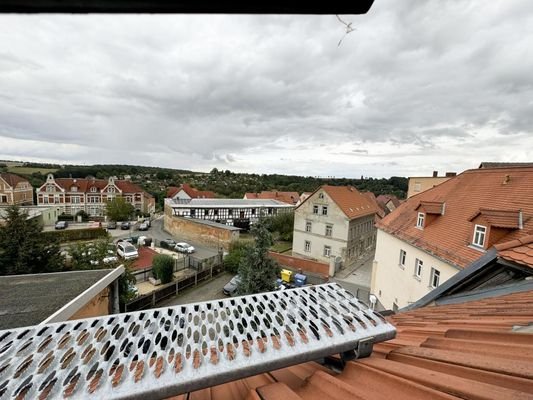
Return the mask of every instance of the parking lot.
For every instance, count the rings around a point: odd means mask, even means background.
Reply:
[[[182,293],[158,304],[157,307],[166,307],[175,305],[199,302],[214,300],[224,298],[226,298],[222,291],[223,286],[230,281],[233,276],[232,274],[224,272],[213,279],[209,281],[188,289]]]

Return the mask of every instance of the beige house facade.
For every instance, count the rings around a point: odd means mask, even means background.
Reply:
[[[438,176],[438,172],[434,170],[433,176],[429,177],[409,177],[408,186],[407,199],[417,194],[421,193],[438,185],[448,180],[452,177],[456,175],[454,172],[446,172],[445,176],[441,177]]]
[[[0,206],[17,205],[34,205],[33,196],[33,188],[27,180],[17,175],[10,173],[0,173]]]
[[[308,197],[296,208],[293,237],[293,255],[329,263],[333,259],[340,258],[343,264],[348,266],[374,249],[376,231],[374,225],[376,210],[374,205],[356,189],[351,187],[336,187],[324,185]]]
[[[408,243],[378,228],[377,235],[376,252],[372,271],[371,292],[377,295],[383,308],[394,310],[405,307],[416,301],[460,271],[460,268],[434,256],[430,253]]]

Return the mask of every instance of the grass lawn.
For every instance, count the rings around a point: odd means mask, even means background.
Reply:
[[[292,249],[292,244],[291,242],[281,241],[276,241],[270,249],[276,252],[281,253],[288,251]]]
[[[39,172],[44,175],[58,171],[56,170],[58,169],[50,168],[38,168],[30,167],[14,166],[10,166],[7,171],[15,174],[28,175]]]

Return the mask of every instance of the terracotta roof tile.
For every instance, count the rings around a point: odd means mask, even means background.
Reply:
[[[497,245],[494,247],[499,251],[498,256],[506,260],[515,262],[519,264],[525,265],[533,268],[533,235],[529,235],[521,238]]]
[[[464,267],[480,257],[481,253],[477,250],[469,247],[473,237],[474,224],[470,219],[481,210],[485,210],[485,216],[499,226],[511,227],[508,212],[503,212],[504,217],[500,217],[501,211],[510,211],[523,210],[523,229],[509,229],[509,232],[497,240],[496,244],[527,236],[533,231],[533,167],[526,168],[505,168],[468,170],[431,189],[411,197],[404,202],[393,212],[380,221],[377,227],[413,245],[431,253],[459,267]],[[417,207],[422,202],[445,202],[445,215],[438,216],[423,230],[416,228]],[[517,226],[518,218],[512,223]],[[497,209],[500,213],[488,211]]]
[[[378,213],[379,209],[378,205],[370,200],[366,195],[364,195],[355,188],[350,186],[336,186],[324,185],[320,188],[323,189],[339,207],[349,219],[353,219],[372,214]],[[308,199],[312,197],[311,195]]]
[[[9,173],[0,173],[0,177],[7,183],[12,187],[15,187],[18,183],[23,182],[29,182],[24,178],[15,174]]]
[[[512,327],[527,325],[533,321],[533,291],[517,293],[459,304],[426,307],[394,315],[388,318],[397,328],[397,337],[393,340],[375,345],[371,357],[349,362],[341,373],[335,373],[315,363],[302,364],[258,375],[255,381],[248,378],[211,388],[205,391],[192,393],[189,399],[260,400],[294,400],[363,399],[367,400],[414,399],[532,399],[533,393],[533,334],[513,332]]]
[[[196,189],[192,187],[188,184],[183,184],[178,187],[171,187],[167,188],[167,197],[171,198],[175,196],[180,190],[184,190],[187,195],[191,198],[215,198],[215,193],[211,191],[201,191]]]
[[[272,199],[280,201],[289,204],[294,205],[298,202],[300,197],[298,193],[296,192],[269,191],[263,191],[260,193],[246,193],[245,195],[247,199]]]

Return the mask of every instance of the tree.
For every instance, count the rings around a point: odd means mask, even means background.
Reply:
[[[132,215],[134,211],[133,205],[125,201],[124,197],[117,197],[107,203],[106,212],[109,219],[116,221],[128,220]]]
[[[174,265],[174,258],[168,255],[160,254],[153,257],[152,270],[155,278],[161,280],[161,283],[164,284],[171,282],[173,277]]]
[[[103,262],[104,258],[115,255],[114,247],[109,238],[104,238],[94,241],[96,242],[82,243],[78,243],[70,246],[68,252],[70,256],[70,268],[73,270],[82,270],[104,268],[114,268],[118,266],[119,261]]]
[[[252,226],[251,231],[255,238],[254,244],[245,249],[245,253],[240,262],[238,272],[241,279],[237,290],[239,294],[251,294],[274,290],[276,287],[276,279],[279,273],[279,266],[276,261],[268,256],[268,251],[272,244],[272,236],[267,227],[267,221],[261,219]]]
[[[293,237],[294,223],[294,212],[285,212],[276,215],[270,218],[269,229],[272,233],[276,232],[280,240],[292,242]]]
[[[231,244],[229,252],[224,258],[223,262],[225,270],[232,273],[237,273],[241,259],[245,256],[247,248],[251,246],[249,242],[241,240]]]
[[[0,275],[52,272],[58,271],[62,269],[64,260],[60,253],[59,242],[57,238],[45,237],[42,233],[42,226],[35,218],[27,219],[27,213],[21,211],[18,206],[11,206],[6,209],[5,225],[0,227]]]

